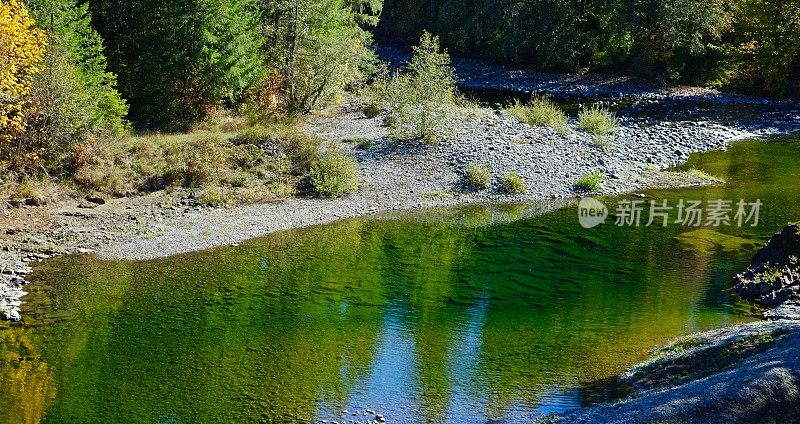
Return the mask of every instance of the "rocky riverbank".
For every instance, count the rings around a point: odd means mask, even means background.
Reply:
[[[528,93],[546,93],[559,98],[583,99],[588,98],[601,98],[694,101],[712,102],[719,105],[769,105],[773,107],[781,105],[790,106],[797,100],[781,100],[724,92],[711,88],[670,84],[649,79],[598,73],[575,73],[571,74],[544,72],[532,69],[498,65],[480,60],[454,57],[452,64],[461,82],[461,87],[467,89],[492,89]],[[391,46],[378,46],[376,50],[377,55],[393,69],[400,69],[411,57],[412,53],[410,49],[401,49]]]
[[[26,283],[25,277],[33,270],[20,262],[0,269],[0,320],[4,320],[19,321],[21,318],[19,308],[22,302],[20,299],[28,293],[22,289]]]
[[[714,183],[700,176],[663,170],[684,162],[691,153],[724,148],[736,140],[800,129],[800,112],[781,102],[712,93],[704,89],[650,87],[632,81],[602,82],[598,77],[546,76],[528,71],[511,71],[473,62],[455,60],[455,65],[465,85],[485,89],[512,89],[527,92],[549,91],[570,94],[580,87],[583,98],[595,98],[619,91],[621,97],[612,105],[621,118],[622,128],[606,143],[598,143],[591,135],[577,129],[574,112],[570,118],[570,133],[563,137],[550,128],[528,126],[504,111],[485,107],[468,108],[450,126],[455,130],[451,140],[439,144],[399,143],[389,138],[383,115],[367,119],[362,112],[363,102],[356,98],[333,111],[310,118],[307,130],[354,154],[359,164],[361,184],[359,191],[349,197],[332,200],[298,198],[226,209],[200,208],[186,191],[163,192],[137,198],[114,199],[86,210],[86,202],[66,202],[49,206],[2,210],[0,217],[0,270],[4,270],[0,291],[5,316],[17,319],[16,306],[22,293],[20,266],[58,254],[95,252],[108,259],[149,259],[239,242],[272,232],[387,211],[472,203],[525,202],[557,202],[586,194],[575,187],[576,180],[589,173],[601,172],[604,182],[596,194],[613,195],[642,189]],[[696,109],[693,102],[681,106],[686,99],[694,101],[699,97],[716,99],[711,103],[738,107],[707,107],[685,119],[674,113],[648,113],[645,104],[672,102],[669,111]],[[464,170],[471,162],[487,165],[492,172],[491,188],[480,191],[469,190],[464,181]],[[521,175],[528,192],[509,196],[500,189],[500,177],[511,170]]]
[[[797,422],[800,417],[800,323],[795,321],[774,321],[748,324],[687,336],[653,352],[653,356],[650,360],[631,369],[621,378],[638,388],[636,396],[613,404],[584,409],[560,417],[550,416],[541,418],[538,422],[613,424],[632,423],[769,423]]]
[[[186,190],[178,190],[173,192],[159,192],[144,196],[107,200],[101,205],[77,199],[36,207],[3,208],[0,201],[0,318],[16,320],[20,319],[19,312],[20,298],[25,295],[25,276],[30,273],[32,264],[55,256],[71,254],[93,254],[112,243],[150,236],[157,225],[199,215],[210,210],[199,206]]]

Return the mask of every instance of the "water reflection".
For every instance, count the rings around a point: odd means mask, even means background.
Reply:
[[[623,228],[607,225],[584,231],[578,224],[574,208],[540,215],[546,207],[515,206],[458,208],[371,219],[354,219],[330,225],[280,233],[227,248],[144,262],[101,262],[89,257],[59,258],[38,267],[26,308],[27,326],[3,331],[1,373],[5,380],[22,382],[3,394],[2,422],[180,422],[303,422],[342,419],[341,411],[372,409],[394,422],[525,422],[537,414],[561,411],[614,398],[626,392],[611,377],[648,355],[646,351],[679,335],[751,319],[750,310],[735,300],[727,289],[731,276],[747,263],[757,243],[787,220],[800,216],[800,206],[776,203],[800,191],[790,178],[800,176],[798,145],[746,143],[727,154],[702,155],[691,165],[731,179],[728,186],[657,192],[657,196],[705,198],[760,196],[765,201],[763,227],[739,229]],[[784,157],[783,172],[766,171],[748,161],[771,162]]]
[[[36,347],[32,342],[25,329],[19,328],[0,330],[0,406],[0,422],[9,422],[27,424],[37,424],[42,421],[51,403],[55,397],[56,391],[52,372],[48,365],[42,360]]]

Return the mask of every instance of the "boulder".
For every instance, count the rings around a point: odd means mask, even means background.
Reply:
[[[765,246],[756,253],[746,271],[734,277],[734,285],[733,290],[744,299],[757,303],[771,309],[777,308],[786,303],[800,304],[800,223],[787,225],[782,231],[772,236]]]

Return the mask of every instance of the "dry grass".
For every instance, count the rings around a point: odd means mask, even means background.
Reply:
[[[600,138],[609,137],[616,133],[620,126],[620,122],[615,113],[604,107],[594,105],[578,113],[578,127]]]
[[[322,140],[301,132],[297,121],[267,118],[255,116],[246,117],[220,112],[193,127],[192,132],[168,134],[157,132],[128,135],[117,138],[91,139],[76,143],[63,156],[58,177],[43,173],[31,175],[9,172],[0,162],[0,199],[11,205],[43,205],[65,197],[87,194],[120,197],[142,194],[165,189],[184,188],[193,191],[205,205],[227,205],[255,202],[272,198],[292,196],[309,180],[311,170],[320,157]]]
[[[465,178],[470,187],[477,190],[482,190],[489,187],[491,176],[491,170],[488,166],[480,164],[469,164],[465,170]]]
[[[319,155],[321,140],[303,134],[290,125],[265,125],[250,126],[236,134],[224,132],[183,134],[147,134],[105,143],[78,146],[74,154],[74,180],[83,190],[116,196],[126,196],[176,187],[183,187],[197,191],[202,203],[210,205],[226,205],[251,202],[294,195],[298,184],[305,178]]]
[[[542,97],[534,97],[528,104],[523,104],[517,100],[505,109],[522,122],[535,126],[551,127],[560,135],[566,138],[570,133],[567,115],[549,98],[541,96]]]
[[[5,198],[5,201],[11,204],[24,204],[32,206],[41,206],[56,202],[70,195],[70,190],[64,188],[46,176],[21,177],[21,179],[9,178],[5,180],[0,188],[0,193],[5,193],[5,196],[0,195],[0,199]]]
[[[501,184],[503,191],[509,194],[523,194],[527,192],[527,189],[522,178],[518,173],[512,171],[505,174],[501,179]]]

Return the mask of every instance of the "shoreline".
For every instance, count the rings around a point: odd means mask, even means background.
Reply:
[[[784,320],[747,323],[689,335],[678,339],[653,351],[650,359],[634,366],[619,377],[637,388],[635,393],[616,402],[581,408],[560,416],[547,416],[538,418],[535,423],[594,423],[607,424],[676,422],[674,423],[794,422],[800,415],[800,322]]]
[[[743,115],[734,110],[700,110],[711,115],[680,121],[670,114],[643,117],[632,113],[621,113],[622,126],[609,145],[601,146],[588,134],[577,129],[575,116],[570,117],[570,134],[562,138],[552,128],[527,126],[501,110],[479,107],[466,110],[461,118],[451,123],[454,130],[453,140],[435,144],[399,143],[390,139],[382,116],[367,119],[362,113],[363,100],[355,98],[330,112],[310,117],[307,131],[354,155],[359,165],[361,185],[356,193],[341,199],[294,198],[229,208],[203,208],[184,190],[158,192],[132,198],[110,199],[104,204],[85,209],[86,202],[70,201],[43,207],[0,210],[0,315],[19,320],[18,309],[30,263],[59,255],[92,253],[109,260],[147,260],[232,244],[276,232],[380,213],[436,207],[488,203],[559,202],[587,195],[573,187],[579,177],[598,170],[605,176],[602,189],[590,195],[613,196],[640,190],[709,184],[713,183],[688,174],[663,171],[686,162],[691,153],[723,150],[736,141],[800,130],[800,111],[786,111],[767,99],[754,114],[750,108]],[[493,174],[489,190],[476,192],[464,187],[463,170],[470,163],[488,164]],[[521,175],[528,189],[525,195],[506,195],[500,191],[500,177],[511,170]],[[490,88],[475,77],[476,84],[488,89],[505,87],[494,79]],[[644,102],[650,94],[641,91],[633,96]],[[563,75],[560,82],[567,85],[572,76]],[[754,124],[762,115],[766,124]],[[527,91],[542,88],[534,83]],[[679,102],[681,95],[670,99]]]

